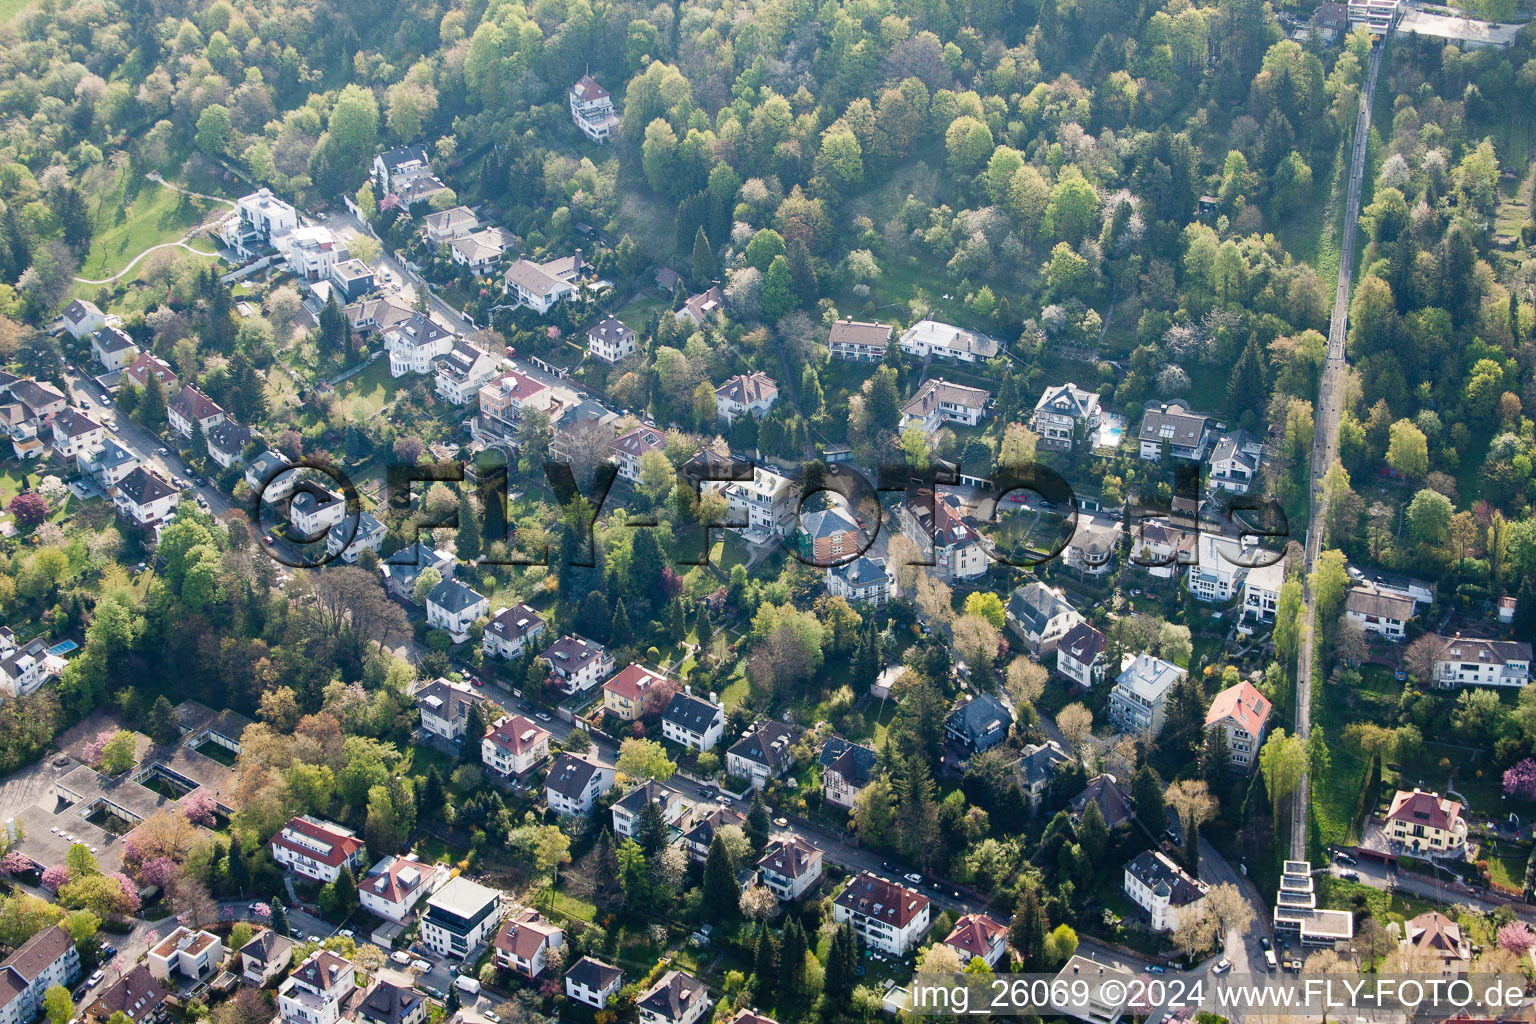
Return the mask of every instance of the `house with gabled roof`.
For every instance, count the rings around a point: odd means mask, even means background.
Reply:
[[[303,815],[293,817],[268,843],[274,861],[286,869],[323,883],[334,882],[344,865],[356,875],[361,870],[364,842],[353,831],[331,822]]]
[[[94,303],[88,300],[75,299],[66,306],[61,317],[64,328],[74,339],[80,340],[107,326],[107,317]]]
[[[622,120],[616,112],[610,93],[599,85],[589,74],[585,74],[569,89],[568,100],[573,122],[583,134],[596,143],[605,143],[618,128]]]
[[[138,347],[126,333],[118,326],[102,326],[91,334],[91,348],[93,357],[109,372],[118,371],[133,363],[140,351]]]
[[[1262,746],[1268,717],[1272,706],[1270,701],[1251,683],[1245,680],[1221,691],[1212,701],[1205,720],[1205,730],[1209,731],[1218,727],[1224,731],[1228,757],[1228,767],[1248,774],[1257,763],[1258,752]]]
[[[834,920],[839,924],[848,922],[865,945],[894,956],[905,956],[923,939],[930,925],[931,903],[925,895],[864,870],[834,900]]]
[[[598,1010],[603,1010],[624,985],[625,973],[620,969],[589,956],[584,956],[569,968],[564,977],[564,990],[568,997]]]
[[[550,809],[561,815],[582,816],[590,814],[600,798],[615,785],[615,772],[613,768],[569,752],[563,752],[557,757],[546,776],[545,785],[546,802]]]
[[[479,217],[467,206],[460,205],[447,210],[431,213],[423,218],[423,235],[427,242],[435,246],[445,244],[453,239],[467,235],[480,227]]]
[[[282,1024],[337,1024],[356,990],[356,970],[350,961],[329,950],[318,949],[290,974],[278,989],[278,1013]]]
[[[228,468],[241,458],[245,448],[254,440],[250,430],[232,419],[227,418],[206,431],[209,457],[216,464],[222,468]]]
[[[1460,802],[1416,788],[1412,792],[1400,790],[1395,793],[1385,820],[1388,839],[1413,853],[1439,856],[1450,853],[1464,854],[1469,829]]]
[[[661,450],[665,443],[665,432],[656,427],[642,424],[618,436],[614,442],[614,448],[618,461],[618,476],[633,483],[637,483],[640,478],[640,465],[642,457],[652,451]]]
[[[383,577],[387,593],[396,599],[415,604],[414,589],[417,578],[427,568],[434,568],[444,578],[452,577],[458,564],[451,554],[441,549],[433,549],[425,541],[419,540],[394,552],[381,561],[379,568]]]
[[[775,381],[761,370],[733,376],[715,390],[715,401],[717,416],[730,423],[738,416],[747,413],[761,417],[769,411],[778,398],[779,388]]]
[[[378,554],[387,535],[387,528],[369,511],[360,511],[356,514],[346,516],[329,530],[327,537],[327,555],[340,558],[346,564],[356,564],[363,550],[370,550]]]
[[[686,811],[686,807],[680,795],[675,791],[654,780],[647,780],[633,788],[614,803],[610,809],[615,840],[634,838],[634,828],[641,812],[648,803],[656,803],[662,813],[662,818],[669,826],[678,827]]]
[[[525,777],[549,757],[550,732],[522,715],[511,715],[504,718],[483,738],[481,756],[482,764],[490,771],[504,779]]]
[[[1208,486],[1214,490],[1222,490],[1239,495],[1247,494],[1257,481],[1263,458],[1263,441],[1248,431],[1240,429],[1223,435],[1212,448],[1209,459]]]
[[[1406,922],[1401,947],[1406,951],[1418,954],[1438,964],[1443,974],[1455,976],[1467,973],[1472,963],[1472,947],[1458,923],[1437,911],[1427,911]]]
[[[179,379],[169,365],[149,351],[142,351],[123,372],[123,377],[137,387],[141,389],[147,386],[148,380],[152,377],[164,386],[167,395],[176,393],[179,386]]]
[[[823,798],[827,803],[851,810],[858,796],[872,780],[877,760],[877,753],[869,747],[853,743],[840,737],[832,736],[825,741],[818,756],[822,771]]]
[[[1007,929],[1006,925],[987,914],[969,913],[960,917],[942,944],[956,951],[962,965],[968,965],[975,959],[980,958],[990,968],[996,968],[1007,953]]]
[[[52,447],[61,459],[73,459],[80,451],[98,446],[104,441],[106,434],[105,427],[98,423],[85,413],[67,407],[51,417]]]
[[[419,146],[402,145],[383,151],[375,156],[372,167],[372,175],[380,196],[391,194],[420,178],[430,174],[430,159],[425,149]]]
[[[1442,689],[1471,686],[1524,687],[1530,682],[1532,647],[1530,642],[1493,640],[1463,637],[1458,634],[1452,637],[1440,637],[1440,650],[1434,655],[1431,676],[1432,685]]]
[[[536,909],[525,907],[516,910],[503,922],[492,942],[495,964],[525,979],[534,980],[546,969],[549,952],[562,949],[565,943],[564,930],[546,919]]]
[[[1083,616],[1069,603],[1062,591],[1048,587],[1043,582],[1035,581],[1014,590],[1005,607],[1005,621],[1030,652],[1038,657],[1054,653],[1066,632],[1084,620]]]
[[[1089,688],[1102,681],[1106,670],[1106,637],[1084,620],[1075,624],[1058,640],[1056,651],[1056,667],[1058,672],[1082,688]]]
[[[70,987],[82,973],[76,943],[58,924],[52,924],[31,936],[0,964],[0,1020],[8,1024],[27,1024],[43,1010],[44,997],[49,989],[55,986]]]
[[[799,899],[818,882],[822,874],[823,852],[801,837],[793,835],[785,835],[770,842],[757,862],[758,872],[764,886],[781,901],[793,901]]]
[[[179,492],[168,482],[141,466],[134,469],[120,480],[113,500],[120,515],[138,525],[147,528],[156,526],[172,514],[179,501]]]
[[[525,603],[520,602],[510,607],[494,611],[482,635],[482,646],[485,656],[510,660],[521,655],[524,649],[542,635],[546,627],[545,619]]]
[[[263,928],[238,950],[241,979],[258,988],[266,986],[285,971],[291,962],[294,942],[291,938],[279,934],[270,928]]]
[[[1002,743],[1013,725],[1013,716],[997,697],[987,694],[980,694],[960,703],[950,712],[945,721],[945,736],[971,753],[977,753]]]
[[[1173,457],[1199,461],[1204,457],[1209,435],[1209,416],[1191,412],[1189,404],[1181,400],[1175,400],[1165,403],[1148,403],[1145,409],[1139,435],[1141,459],[1160,462],[1165,445]]]
[[[693,1024],[701,1018],[711,1005],[705,985],[691,975],[677,970],[669,970],[635,1000],[641,1024]]]
[[[913,427],[925,434],[933,434],[944,424],[951,422],[973,427],[981,422],[991,398],[990,392],[984,389],[953,383],[940,378],[930,378],[923,383],[913,397],[902,406],[898,429],[904,431]]]
[[[1079,821],[1089,802],[1096,803],[1108,826],[1112,829],[1129,822],[1135,817],[1134,806],[1129,795],[1118,783],[1113,775],[1103,773],[1089,780],[1087,786],[1069,801],[1069,813],[1074,821]]]
[[[415,691],[414,698],[421,717],[422,728],[430,734],[450,743],[458,743],[464,736],[470,707],[476,705],[485,710],[488,700],[467,686],[452,682],[443,677],[422,686]]]
[[[1070,451],[1080,438],[1091,441],[1098,428],[1100,420],[1100,394],[1080,388],[1072,382],[1046,387],[1037,401],[1030,422],[1030,428],[1040,436],[1039,445],[1049,449]]]
[[[674,694],[662,714],[661,720],[664,738],[700,752],[713,749],[722,738],[724,727],[724,708],[712,698],[706,699],[686,691]]]
[[[971,580],[984,575],[988,567],[988,560],[975,518],[966,513],[962,502],[956,494],[948,492],[937,495],[931,488],[914,488],[907,491],[896,510],[897,522],[903,534],[917,546],[919,552],[932,552],[933,564],[923,569],[947,582]]]
[[[858,362],[878,362],[883,358],[893,333],[892,325],[875,322],[859,322],[847,317],[834,323],[830,329],[829,338],[829,350],[832,358]]]
[[[969,363],[988,360],[998,354],[999,346],[995,339],[956,326],[931,320],[922,320],[909,328],[900,336],[899,343],[903,352],[918,359],[934,358]]]
[[[190,439],[194,429],[205,431],[225,419],[225,411],[193,384],[185,384],[167,405],[167,417],[170,426],[184,438]]]
[[[761,789],[769,779],[783,775],[793,763],[792,748],[796,734],[787,726],[772,720],[762,720],[727,750],[726,764],[728,775],[749,780],[755,789]]]
[[[449,578],[441,581],[428,593],[426,601],[426,617],[429,627],[445,630],[454,643],[464,643],[469,639],[470,629],[476,620],[487,613],[489,606],[489,599],[457,579]]]
[[[450,257],[454,263],[468,268],[474,275],[486,275],[520,244],[520,238],[500,226],[491,226],[451,239],[448,244]]]
[[[445,355],[437,358],[435,380],[437,394],[447,402],[454,405],[465,405],[476,399],[481,388],[496,377],[500,359],[466,340],[459,339]]]
[[[721,289],[715,285],[703,292],[689,296],[682,307],[675,314],[676,319],[687,319],[700,326],[713,317],[720,317],[724,315],[725,300]]]
[[[521,257],[504,272],[504,290],[514,306],[523,305],[542,315],[547,313],[557,302],[574,300],[579,293],[581,281],[588,267],[579,248],[571,257],[562,257],[539,264]]]
[[[623,722],[636,722],[643,715],[645,695],[654,686],[664,681],[665,677],[635,662],[631,663],[603,683],[604,711]]]
[[[131,1024],[156,1024],[164,1018],[165,1003],[169,994],[166,988],[151,975],[146,965],[138,964],[99,991],[80,1013],[80,1020],[86,1024],[106,1024],[120,1012]]]

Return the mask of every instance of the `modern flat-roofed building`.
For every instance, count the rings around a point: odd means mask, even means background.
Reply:
[[[430,950],[439,955],[466,960],[494,934],[499,921],[502,893],[460,876],[452,879],[428,899],[426,909],[421,917],[420,938]]]

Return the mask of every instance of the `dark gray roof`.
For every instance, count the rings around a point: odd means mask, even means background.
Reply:
[[[670,807],[680,799],[679,795],[655,780],[650,780],[636,787],[616,802],[614,806],[621,808],[637,815],[647,802],[658,802],[665,808]]]
[[[138,505],[144,505],[177,492],[169,483],[139,467],[130,472],[118,485],[119,492]]]
[[[1036,744],[1026,747],[1020,759],[1018,771],[1028,785],[1035,785],[1050,779],[1057,767],[1069,761],[1068,755],[1053,741],[1041,744]]]
[[[92,343],[105,352],[114,352],[133,347],[134,343],[130,337],[120,329],[114,326],[106,326],[92,334]]]
[[[1037,581],[1015,590],[1007,603],[1007,611],[1031,633],[1041,633],[1055,615],[1070,609],[1070,605],[1052,589]]]
[[[989,694],[982,694],[953,709],[946,720],[946,727],[963,735],[974,744],[1001,731],[1004,735],[1013,723],[1013,717],[1006,707],[995,697]]]
[[[1180,400],[1163,404],[1151,403],[1146,409],[1139,436],[1141,440],[1156,443],[1166,439],[1172,445],[1192,447],[1198,444],[1206,428],[1209,416],[1192,413],[1187,405]]]
[[[790,729],[777,722],[766,720],[757,725],[752,732],[743,737],[730,747],[728,753],[775,770],[779,769],[788,762],[794,735]]]
[[[877,761],[877,753],[872,749],[835,736],[825,741],[818,759],[823,768],[834,771],[854,786],[862,787],[871,777]]]
[[[842,578],[852,587],[861,587],[873,585],[883,580],[889,581],[890,577],[885,568],[883,560],[860,556],[852,562],[845,565],[832,567],[830,571]]]
[[[1125,865],[1125,870],[1149,888],[1168,897],[1172,906],[1181,907],[1197,901],[1204,896],[1204,892],[1187,874],[1164,855],[1151,851],[1143,851]]]
[[[476,591],[455,579],[449,578],[438,583],[428,595],[428,601],[453,613],[461,612],[486,599]]]
[[[207,431],[207,438],[210,447],[229,454],[238,454],[252,439],[251,431],[233,420],[227,419]]]
[[[842,533],[858,531],[857,523],[847,511],[839,506],[804,514],[800,519],[800,529],[812,539],[823,539],[832,537]]]
[[[378,155],[386,168],[392,172],[401,165],[412,162],[428,163],[428,158],[425,150],[420,147],[410,146],[397,146]]]
[[[567,798],[574,799],[586,792],[594,775],[598,770],[598,766],[573,754],[567,752],[561,754],[555,761],[548,773],[546,780],[546,788]]]
[[[410,1017],[426,997],[410,987],[398,985],[382,980],[375,980],[368,990],[359,1007],[359,1016],[365,1020],[382,1024],[399,1024]]]
[[[686,693],[675,693],[662,715],[663,721],[668,721],[689,732],[703,734],[721,712],[720,706],[699,697]]]
[[[708,999],[707,990],[701,981],[683,972],[674,970],[666,973],[645,993],[637,1001],[637,1005],[642,1009],[659,1015],[668,1020],[678,1020],[682,1018],[686,1010],[697,1001]]]
[[[615,980],[623,980],[624,974],[621,969],[587,956],[579,960],[566,972],[565,977],[580,985],[583,985],[593,990],[603,990]]]

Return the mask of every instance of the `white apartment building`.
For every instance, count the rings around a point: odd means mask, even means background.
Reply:
[[[618,473],[619,477],[636,484],[640,478],[640,462],[644,455],[663,448],[665,441],[665,433],[656,427],[641,425],[615,438],[614,447],[619,466]]]
[[[1102,633],[1086,622],[1079,622],[1062,634],[1056,645],[1056,670],[1077,685],[1086,689],[1102,681],[1106,670],[1105,646],[1107,641]]]
[[[291,272],[305,281],[311,283],[328,281],[335,264],[351,259],[345,242],[326,226],[295,227],[276,241],[276,246],[283,255]]]
[[[865,871],[860,873],[838,896],[834,903],[834,920],[838,923],[850,922],[857,936],[868,946],[890,955],[900,957],[907,955],[925,936],[930,925],[931,903],[925,895]]]
[[[1209,532],[1200,532],[1196,546],[1196,560],[1187,568],[1187,585],[1192,597],[1206,603],[1225,603],[1237,597],[1243,582],[1250,570],[1244,561],[1252,562],[1264,556],[1260,551],[1233,538],[1225,537]]]
[[[637,333],[610,314],[587,331],[588,353],[595,358],[612,365],[635,353],[637,345]]]
[[[1433,661],[1433,685],[1442,688],[1473,686],[1522,687],[1530,682],[1532,643],[1464,638],[1459,636],[1439,639],[1444,643]]]
[[[909,491],[897,508],[896,516],[900,529],[922,553],[932,552],[933,564],[923,569],[948,582],[971,580],[985,574],[989,562],[974,518],[966,514],[960,498],[951,492],[937,495],[927,487]]]
[[[774,536],[785,537],[794,529],[799,502],[799,489],[795,482],[769,469],[755,466],[751,480],[730,481],[725,487],[723,493],[732,514],[732,521],[746,520],[747,526],[739,531],[750,541]]]
[[[822,874],[822,852],[799,836],[787,836],[770,842],[757,862],[758,872],[763,884],[781,901],[797,900],[816,884]]]
[[[616,774],[614,769],[565,751],[556,759],[546,776],[545,793],[547,806],[558,814],[574,816],[589,815],[603,794],[613,788]]]
[[[779,388],[773,379],[761,371],[754,371],[750,373],[735,375],[715,390],[716,415],[729,423],[737,416],[747,413],[757,416],[765,415],[777,400]]]
[[[475,400],[481,388],[496,376],[500,360],[484,350],[466,341],[460,340],[445,354],[437,360],[435,380],[437,394],[452,405],[466,405]]]
[[[552,734],[522,715],[513,715],[505,718],[484,737],[481,751],[482,765],[504,779],[519,778],[526,775],[549,757],[549,745]]]
[[[358,893],[361,906],[377,916],[400,924],[408,920],[414,908],[437,885],[447,880],[447,869],[423,864],[413,858],[406,858],[390,855],[373,865],[366,877],[358,882]]]
[[[634,837],[635,825],[639,815],[647,803],[658,803],[664,821],[671,826],[677,826],[684,815],[686,808],[679,794],[654,780],[650,780],[637,786],[614,803],[610,809],[615,839],[620,841]]]
[[[77,946],[60,925],[55,924],[43,929],[21,944],[0,966],[0,1020],[0,1024],[29,1024],[43,1009],[44,995],[53,986],[69,987],[79,978],[81,970]]]
[[[968,363],[987,360],[997,355],[1000,347],[994,339],[951,325],[931,320],[923,320],[910,327],[900,336],[899,344],[903,352],[919,359],[936,358]]]
[[[580,289],[580,281],[587,266],[578,248],[572,257],[563,257],[540,264],[519,257],[504,273],[504,291],[512,299],[512,304],[525,306],[542,315],[547,313],[558,301],[569,301],[577,297]]]
[[[464,643],[469,639],[470,629],[476,620],[489,611],[489,599],[456,579],[449,578],[441,581],[428,593],[426,603],[426,618],[429,627],[445,630],[455,643]]]
[[[1070,451],[1080,437],[1091,442],[1100,424],[1100,394],[1079,388],[1072,381],[1062,385],[1046,387],[1037,401],[1030,423],[1030,428],[1040,435],[1040,445],[1050,449]]]
[[[179,501],[179,492],[172,485],[140,466],[132,470],[118,482],[118,490],[113,500],[120,514],[141,527],[153,527],[169,518],[173,513]]]
[[[1134,736],[1149,734],[1155,738],[1164,724],[1167,699],[1173,689],[1185,675],[1187,671],[1171,663],[1144,652],[1136,655],[1126,654],[1122,660],[1122,670],[1110,694],[1109,719],[1112,726],[1120,732]]]
[[[616,112],[609,92],[597,83],[588,75],[584,75],[569,91],[568,98],[573,123],[592,141],[600,144],[606,142],[619,126],[622,120]]]
[[[1198,914],[1201,903],[1209,889],[1207,884],[1192,877],[1161,851],[1144,851],[1125,864],[1123,890],[1131,900],[1148,913],[1154,933],[1176,931],[1187,915]]]
[[[422,729],[444,741],[456,743],[464,737],[470,705],[486,706],[486,700],[469,687],[440,678],[419,688],[413,696],[421,717]]]
[[[225,245],[234,250],[239,260],[244,261],[255,258],[271,247],[275,241],[296,228],[300,222],[295,208],[276,198],[268,188],[263,188],[236,201],[236,211],[214,233]]]
[[[108,372],[120,370],[133,363],[139,353],[139,349],[128,336],[117,326],[105,326],[91,334],[91,347],[93,356]]]
[[[362,864],[363,842],[353,831],[327,821],[301,815],[292,818],[268,843],[274,861],[286,869],[323,883],[332,882],[338,877],[343,866],[348,867],[356,876]]]
[[[544,618],[524,603],[520,603],[511,607],[494,612],[482,635],[482,645],[485,656],[510,660],[519,656],[525,648],[543,634],[546,624]]]
[[[866,603],[876,607],[882,606],[890,600],[894,587],[894,579],[887,569],[883,559],[860,556],[848,564],[828,567],[825,572],[825,581],[828,594],[834,597],[842,597],[851,604]]]
[[[982,419],[991,396],[987,390],[953,383],[940,378],[928,379],[902,408],[899,429],[915,428],[926,434],[934,434],[944,423],[957,423],[969,426],[976,426]]]
[[[686,693],[675,693],[661,717],[664,738],[700,752],[713,749],[723,736],[724,716],[723,707],[712,700],[708,700]]]
[[[289,521],[295,532],[309,539],[317,539],[341,523],[345,517],[347,502],[343,495],[317,485],[311,487],[307,485],[299,488],[292,498],[289,507]]]
[[[452,351],[458,339],[452,332],[442,327],[424,315],[416,314],[408,320],[384,332],[384,341],[389,355],[391,376],[396,378],[409,374],[425,375],[434,372],[436,360]]]
[[[893,333],[893,328],[889,325],[876,322],[860,322],[847,318],[832,324],[829,335],[829,350],[832,358],[858,362],[878,362],[883,358]]]
[[[1285,581],[1286,563],[1283,557],[1280,561],[1248,570],[1242,581],[1243,608],[1242,618],[1258,621],[1273,621],[1276,615],[1281,591]]]
[[[546,663],[558,680],[561,691],[567,695],[590,689],[606,679],[614,670],[614,662],[611,654],[601,645],[575,634],[565,634],[539,656]]]
[[[567,996],[592,1008],[603,1010],[624,985],[625,973],[618,968],[587,956],[577,961],[566,973],[564,979],[564,988]]]
[[[282,1024],[337,1024],[349,999],[356,990],[355,967],[344,958],[327,950],[317,950],[290,975],[278,989],[278,1015]]]
[[[420,939],[433,953],[462,960],[467,959],[494,935],[499,920],[502,896],[499,891],[479,884],[461,876],[452,879],[430,897],[425,911],[420,918]]]
[[[219,937],[211,932],[178,926],[150,949],[146,955],[146,964],[152,977],[178,988],[207,980],[211,974],[223,961],[225,949]]]
[[[1220,692],[1212,701],[1205,722],[1207,732],[1215,728],[1223,729],[1228,753],[1228,767],[1248,774],[1257,763],[1258,750],[1262,747],[1268,717],[1272,706],[1270,701],[1249,682],[1245,680]]]

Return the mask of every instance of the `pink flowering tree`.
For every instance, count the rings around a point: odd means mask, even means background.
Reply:
[[[1505,772],[1503,778],[1503,787],[1505,794],[1527,800],[1536,801],[1536,759],[1528,757],[1518,762]]]
[[[68,869],[63,865],[53,865],[46,869],[41,875],[41,885],[50,891],[55,892],[70,880]]]
[[[140,883],[159,887],[163,890],[176,875],[179,869],[176,862],[167,857],[155,857],[141,863],[134,874]]]
[[[12,850],[0,859],[0,873],[8,877],[32,871],[34,865],[31,859],[18,851]]]
[[[214,800],[205,792],[200,790],[181,800],[180,806],[187,819],[194,824],[210,828],[216,824],[216,813]]]
[[[105,746],[116,734],[116,729],[106,729],[98,733],[96,737],[83,748],[81,758],[84,763],[94,767],[101,763]]]
[[[129,915],[136,914],[142,906],[137,887],[129,877],[121,872],[116,872],[111,877],[120,886],[123,896],[124,912]]]
[[[1533,933],[1529,926],[1520,921],[1513,921],[1499,928],[1497,935],[1497,942],[1500,947],[1520,957],[1527,955],[1536,943],[1536,933]]]

